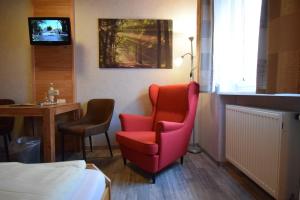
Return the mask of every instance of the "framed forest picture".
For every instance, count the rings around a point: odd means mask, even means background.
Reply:
[[[99,68],[161,68],[168,69],[172,68],[172,20],[137,19],[98,19],[99,37]]]

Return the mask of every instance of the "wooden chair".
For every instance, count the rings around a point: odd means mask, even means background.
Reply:
[[[58,129],[61,133],[61,140],[62,160],[64,160],[64,136],[65,134],[81,137],[81,141],[83,154],[83,159],[86,160],[85,145],[85,137],[89,137],[90,149],[92,152],[92,136],[98,134],[104,133],[109,147],[111,158],[113,155],[108,135],[107,131],[108,131],[113,113],[114,105],[114,99],[93,99],[88,102],[86,115],[80,119],[76,121],[71,122],[59,125]]]
[[[11,141],[11,131],[13,130],[14,124],[14,117],[0,117],[0,135],[3,136],[4,145],[6,156],[6,160],[8,161],[10,160],[9,157],[8,143]],[[16,103],[13,100],[9,99],[0,99],[0,105],[7,105]]]

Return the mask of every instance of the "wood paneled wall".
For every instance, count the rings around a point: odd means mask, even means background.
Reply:
[[[267,67],[268,93],[300,93],[300,23],[300,0],[273,0],[269,1],[269,5],[268,26],[269,26],[268,37],[268,60]]]
[[[40,45],[32,46],[32,50],[33,74],[33,100],[37,102],[37,101],[44,100],[50,83],[53,81],[55,88],[59,89],[60,93],[59,98],[63,98],[67,100],[67,102],[75,102],[75,94],[74,49],[73,40],[74,42],[74,9],[73,0],[32,0],[33,10],[33,16],[38,17],[69,17],[71,24],[71,31],[72,43],[71,45],[49,46],[44,46]]]

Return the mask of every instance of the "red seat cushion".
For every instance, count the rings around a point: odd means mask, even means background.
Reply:
[[[135,150],[141,153],[149,155],[153,155],[158,153],[158,145],[159,144],[155,143],[155,139],[156,135],[155,132],[147,131],[142,132],[138,131],[134,132],[135,131],[120,131],[119,133],[118,131],[116,138],[120,145],[122,145],[130,149]]]

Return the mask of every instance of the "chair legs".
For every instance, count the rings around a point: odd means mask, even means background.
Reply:
[[[81,138],[81,144],[83,156],[83,159],[86,160],[85,143],[85,138],[83,135]],[[65,134],[61,133],[61,145],[62,161],[66,160],[65,159],[64,154],[64,135]],[[109,147],[111,157],[113,157],[112,149],[110,143],[109,136],[108,138],[108,134],[109,133],[105,132],[106,139]],[[93,137],[89,136],[89,143],[91,152],[93,151],[92,142],[92,138]],[[5,141],[6,143],[6,140]]]
[[[81,138],[82,147],[83,159],[84,160],[86,161],[86,157],[85,146],[85,138],[83,135]]]
[[[113,157],[113,155],[110,143],[107,131],[105,131],[105,134],[106,138],[109,148],[111,157]]]
[[[62,161],[63,161],[65,160],[64,155],[64,135],[65,134],[61,133],[61,147]],[[83,135],[81,138],[82,149],[83,155],[83,159],[86,160],[85,144],[85,138]]]
[[[90,151],[93,152],[92,141],[92,136],[89,136],[89,141],[90,147]]]
[[[153,184],[155,184],[156,180],[156,173],[155,173],[151,174],[152,185]],[[125,167],[127,163],[127,161],[125,157],[121,157],[123,158],[123,163]]]
[[[64,135],[65,134],[61,133],[61,151],[62,157],[62,161],[64,161]]]
[[[9,133],[8,132],[7,136],[10,143],[12,139],[11,138],[11,134]]]
[[[7,162],[9,162],[10,161],[9,156],[8,144],[9,136],[7,135],[3,135],[4,145],[6,157]]]
[[[156,174],[154,174],[156,173],[152,174],[152,184],[155,184],[156,180]]]

